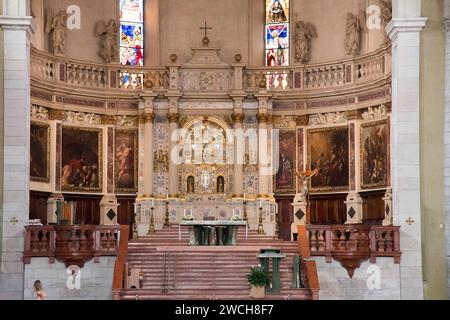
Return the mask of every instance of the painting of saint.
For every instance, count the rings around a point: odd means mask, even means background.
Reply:
[[[119,130],[115,130],[115,187],[117,192],[136,192],[137,188],[137,163],[136,165],[137,157],[137,134],[135,131]]]
[[[332,191],[347,190],[349,185],[349,156],[348,127],[338,127],[334,128],[328,128],[308,131],[309,159],[311,170],[316,170],[317,174],[311,178],[311,191]]]
[[[89,129],[70,127],[63,127],[62,134],[62,160],[61,183],[62,189],[66,191],[86,191],[101,192],[102,170],[102,164],[101,160],[102,154],[101,148],[102,142],[102,131],[99,129]]]
[[[49,125],[37,124],[32,123],[30,129],[30,178],[32,181],[45,182],[49,182],[50,180],[49,163],[50,165],[49,152],[49,139],[50,129]]]
[[[361,170],[362,188],[366,189],[380,187],[386,187],[388,183],[389,159],[389,150],[388,145],[389,137],[387,120],[386,120],[364,124],[361,127]]]
[[[267,15],[266,20],[267,23],[284,23],[289,21],[289,0],[266,0],[266,11]]]
[[[296,149],[296,136],[294,131],[290,132],[280,132],[279,137],[279,158],[278,171],[276,175],[275,188],[277,192],[288,193],[290,192],[295,193],[295,175],[296,165],[295,161]]]

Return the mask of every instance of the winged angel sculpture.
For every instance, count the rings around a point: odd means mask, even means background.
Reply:
[[[295,57],[297,61],[301,63],[305,63],[309,62],[311,58],[310,54],[311,50],[311,40],[318,36],[315,26],[310,23],[306,23],[302,21],[298,21],[296,24],[295,37]]]
[[[97,23],[95,32],[97,37],[101,37],[101,48],[99,52],[99,56],[103,59],[105,63],[110,63],[114,61],[117,57],[118,53],[117,45],[118,41],[118,32],[119,32],[117,23],[114,19],[110,19],[108,22],[100,21]]]

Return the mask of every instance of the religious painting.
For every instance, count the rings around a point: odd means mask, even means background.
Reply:
[[[45,124],[32,123],[30,129],[30,177],[31,181],[42,182],[50,182],[50,145],[49,147],[50,139],[50,126]]]
[[[266,0],[266,22],[269,23],[284,23],[289,22],[289,0]]]
[[[364,124],[361,125],[361,133],[360,137],[361,145],[361,182],[362,188],[367,189],[373,188],[386,187],[388,183],[389,161],[389,128],[387,120],[383,120]]]
[[[62,160],[61,183],[62,189],[66,191],[78,191],[101,192],[102,170],[102,129],[91,129],[71,127],[63,127],[62,134]]]
[[[122,193],[133,193],[137,191],[137,159],[138,161],[137,152],[137,132],[128,130],[116,130],[115,133],[115,184],[116,192]]]
[[[348,190],[349,186],[349,136],[348,127],[336,127],[334,128],[327,128],[311,130],[308,131],[308,155],[310,167],[312,171],[317,171],[310,181],[310,187],[312,192],[339,191]]]
[[[296,177],[295,173],[296,165],[296,135],[295,131],[286,131],[284,132],[280,132],[278,140],[279,142],[279,157],[278,170],[276,175],[275,184],[275,193],[295,193],[295,183]]]

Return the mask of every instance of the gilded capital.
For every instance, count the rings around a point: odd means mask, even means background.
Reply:
[[[153,121],[155,117],[154,113],[147,113],[143,115],[144,119],[144,122],[147,123],[153,122]]]
[[[177,113],[169,113],[168,115],[168,119],[170,123],[174,123],[175,122],[177,123],[179,119],[179,114]]]
[[[258,113],[257,116],[258,122],[261,123],[267,123],[269,116],[265,113]]]
[[[359,110],[350,110],[346,112],[347,121],[348,120],[359,120],[361,117],[361,111]]]
[[[51,109],[49,111],[49,120],[59,120],[61,121],[65,120],[65,112],[63,110],[59,110]]]
[[[244,119],[245,116],[244,113],[240,112],[236,112],[238,113],[234,113],[231,118],[232,118],[233,122],[238,123],[242,123]]]

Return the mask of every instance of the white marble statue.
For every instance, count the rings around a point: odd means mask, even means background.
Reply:
[[[296,61],[302,63],[306,63],[310,61],[311,57],[310,58],[311,46],[311,39],[317,37],[316,29],[313,24],[302,22],[304,21],[299,21],[296,23],[295,38],[295,57]]]
[[[51,45],[53,49],[53,53],[57,55],[64,55],[66,46],[67,24],[67,13],[61,10],[57,15],[54,15],[52,11],[48,9],[47,13],[46,32],[48,34],[52,33],[51,39],[52,41]]]
[[[99,21],[96,26],[96,36],[101,38],[100,42],[101,48],[99,52],[99,56],[103,59],[105,63],[110,63],[114,61],[117,57],[118,53],[118,37],[119,29],[117,24],[114,19],[110,19],[107,23],[104,21]]]
[[[361,10],[357,16],[351,13],[347,14],[345,47],[347,55],[358,55],[361,50],[361,40],[362,32],[367,32],[366,21],[366,13]]]

